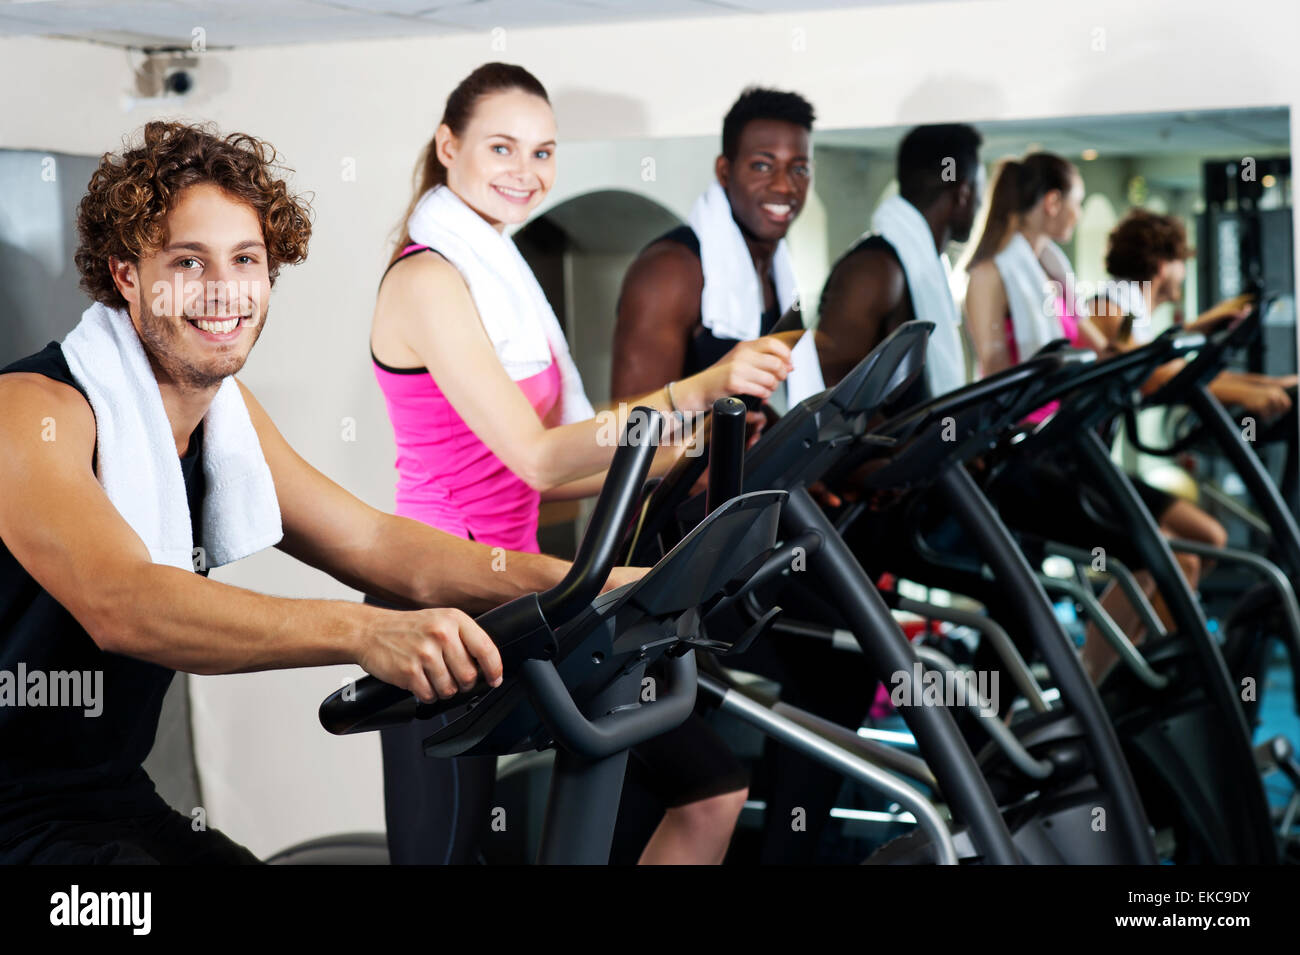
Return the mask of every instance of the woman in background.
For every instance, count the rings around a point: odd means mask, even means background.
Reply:
[[[993,189],[986,223],[968,266],[970,277],[966,300],[967,324],[981,374],[986,376],[1023,362],[1054,339],[1066,338],[1075,346],[1110,355],[1114,350],[1111,339],[1072,300],[1075,285],[1069,261],[1058,244],[1070,241],[1083,209],[1084,183],[1077,169],[1064,158],[1048,153],[1032,153],[1019,160],[1007,160],[999,169]],[[1077,479],[1049,462],[1037,461],[1012,470],[997,500],[1014,525],[1050,527],[1065,513],[1060,507],[1078,494]],[[1223,547],[1228,536],[1220,523],[1192,502],[1178,498],[1133,477],[1133,484],[1165,536]],[[1137,612],[1113,582],[1102,596],[1102,605],[1136,644],[1146,635]],[[1118,658],[1094,626],[1090,626],[1082,658],[1097,683]],[[1189,585],[1195,591],[1204,569],[1198,557],[1180,553],[1175,556]],[[1173,625],[1148,573],[1141,571],[1137,576],[1167,626]],[[1032,417],[1044,418],[1055,409],[1050,405]]]
[[[372,358],[398,444],[397,512],[456,534],[507,549],[537,552],[538,503],[544,499],[578,498],[598,493],[615,449],[609,422],[595,419],[559,324],[535,277],[504,230],[524,222],[543,200],[555,179],[556,124],[544,86],[522,67],[491,62],[475,70],[450,93],[442,119],[420,162],[418,187],[378,295],[371,335]],[[668,808],[640,858],[643,863],[721,863],[748,789],[745,769],[705,722],[693,715],[681,728],[635,749],[629,764]],[[425,758],[420,745],[428,727],[415,726],[383,731],[388,840],[394,862],[449,863],[472,861],[477,841],[488,824],[495,770],[493,757],[449,760]],[[741,393],[767,398],[790,371],[790,349],[778,340],[763,338],[739,344],[713,367],[613,409],[620,435],[630,406],[655,407],[676,428],[680,412],[704,412],[719,397]],[[656,456],[655,473],[664,472],[677,454],[667,447]]]
[[[966,299],[966,321],[981,378],[1030,359],[1035,351],[1055,339],[1066,338],[1082,347],[1104,347],[1105,340],[1081,322],[1068,293],[1072,286],[1070,264],[1057,244],[1069,242],[1080,216],[1085,186],[1076,168],[1064,158],[1047,153],[1033,153],[1020,160],[1006,160],[997,172],[985,225],[967,267],[970,276]]]

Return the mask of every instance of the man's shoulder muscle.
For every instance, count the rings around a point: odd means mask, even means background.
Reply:
[[[646,247],[636,258],[628,269],[620,297],[621,307],[636,302],[656,302],[684,324],[693,323],[698,316],[704,281],[700,260],[681,244],[670,240],[660,240]]]
[[[854,250],[846,254],[835,266],[827,282],[827,291],[842,289],[858,297],[866,298],[874,308],[886,314],[891,313],[903,303],[907,293],[906,276],[897,259],[886,250],[874,246]]]
[[[85,462],[89,468],[95,437],[95,421],[93,412],[86,398],[74,386],[34,372],[14,372],[0,375],[0,406],[6,410],[0,418],[0,442],[8,451],[9,458],[25,449],[45,444],[53,444],[60,460],[65,461],[84,453]]]

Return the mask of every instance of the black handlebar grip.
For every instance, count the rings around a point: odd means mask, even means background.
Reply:
[[[719,506],[742,492],[744,467],[746,410],[745,402],[733,397],[723,397],[714,401],[709,448],[709,470],[705,512],[711,513]]]
[[[660,438],[663,422],[662,416],[652,408],[638,406],[630,412],[621,442],[615,454],[570,571],[559,584],[539,595],[542,610],[553,627],[561,626],[587,607],[601,591],[618,556],[618,549],[638,502],[642,487],[649,473]]]
[[[344,735],[406,724],[414,719],[427,719],[463,706],[491,688],[482,679],[475,687],[447,698],[424,704],[408,691],[368,675],[333,693],[322,702],[318,715],[322,726],[333,735]],[[546,659],[555,652],[555,636],[542,612],[537,594],[528,594],[481,614],[475,621],[496,642],[502,658],[503,670],[508,675],[517,673],[526,659]]]

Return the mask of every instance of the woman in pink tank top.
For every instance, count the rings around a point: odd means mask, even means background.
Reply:
[[[966,321],[981,377],[1018,365],[1029,356],[1020,355],[1005,284],[995,259],[1018,232],[1038,257],[1049,242],[1069,242],[1079,218],[1084,191],[1082,179],[1073,165],[1061,157],[1046,153],[1033,153],[1021,160],[1003,162],[993,187],[985,226],[968,265],[970,280],[966,297]],[[1087,336],[1066,289],[1059,289],[1050,296],[1058,335],[1081,347],[1094,347],[1094,340]],[[1051,403],[1026,416],[1031,424],[1044,420],[1057,410],[1058,403]],[[1044,282],[1057,281],[1043,270]]]
[[[553,339],[549,365],[515,380],[499,356],[514,340],[493,341],[491,329],[511,324],[521,340],[536,329],[518,327],[523,309],[500,314],[501,296],[527,292],[537,284],[530,274],[494,287],[496,273],[485,276],[468,237],[503,262],[498,238],[484,232],[480,218],[503,236],[507,226],[522,224],[544,199],[555,177],[555,122],[544,87],[523,68],[497,63],[476,69],[448,98],[442,121],[421,160],[420,186],[403,221],[403,235],[379,289],[370,344],[377,378],[385,397],[397,448],[397,512],[449,532],[502,548],[507,573],[509,550],[536,552],[539,501],[597,494],[614,453],[609,418],[578,420],[564,408],[589,408]],[[384,730],[385,790],[389,845],[396,862],[468,862],[487,827],[493,777],[492,760],[438,760],[424,757],[420,743],[427,726]],[[747,793],[744,770],[704,721],[693,716],[682,728],[633,751],[632,763],[648,768],[649,786],[667,811],[641,857],[641,862],[720,863]],[[739,393],[767,398],[791,369],[788,346],[769,337],[740,344],[713,368],[611,409],[621,434],[628,411],[638,405],[654,407],[675,427],[675,412],[703,412],[719,397]],[[433,208],[439,215],[429,227],[448,243],[444,250],[413,243],[406,224]],[[671,439],[656,457],[654,473],[664,473],[680,452]],[[633,580],[643,571],[621,567],[619,580]]]
[[[1038,256],[1049,242],[1068,243],[1080,217],[1084,192],[1083,181],[1075,167],[1063,158],[1047,153],[1033,153],[1020,160],[1008,160],[1001,165],[992,189],[986,222],[967,267],[970,278],[965,300],[966,324],[975,350],[979,375],[986,376],[1016,365],[1030,356],[1020,356],[1012,324],[1007,290],[995,259],[1018,232]],[[1083,330],[1073,305],[1059,288],[1053,296],[1055,314],[1062,337],[1078,344]],[[1044,269],[1044,283],[1050,279]],[[1090,347],[1088,338],[1082,347]]]
[[[372,354],[374,371],[386,403],[397,446],[396,514],[425,522],[453,534],[510,550],[538,553],[537,526],[541,494],[518,477],[471,430],[425,367],[391,367]],[[561,376],[553,354],[549,368],[515,382],[540,421],[546,421],[561,396]],[[430,251],[427,246],[412,244],[403,249],[398,261],[414,253]]]

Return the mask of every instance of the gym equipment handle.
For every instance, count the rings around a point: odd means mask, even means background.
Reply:
[[[656,410],[641,406],[632,410],[571,569],[558,585],[542,593],[526,595],[478,616],[475,620],[499,646],[506,674],[517,672],[526,659],[550,656],[555,648],[553,628],[565,624],[592,603],[606,582],[617,556],[617,549],[651,467],[664,420]],[[489,689],[482,681],[466,692],[425,704],[406,690],[367,675],[328,696],[319,707],[319,721],[328,732],[339,735],[375,730],[437,715],[458,708]]]
[[[542,611],[553,627],[562,625],[587,607],[600,593],[617,558],[618,549],[633,514],[651,467],[661,434],[663,417],[652,408],[638,406],[630,412],[620,445],[615,454],[570,571],[558,585],[538,595]]]
[[[684,722],[694,708],[697,686],[697,671],[693,649],[678,656],[665,656],[668,690],[658,694],[655,702],[613,712],[589,720],[582,714],[552,661],[532,659],[522,663],[521,671],[535,709],[560,747],[587,760],[602,759],[669,731]]]
[[[706,512],[711,513],[728,500],[742,493],[745,444],[746,407],[743,401],[733,397],[722,397],[713,403],[712,426],[709,442],[709,467],[706,500]]]

